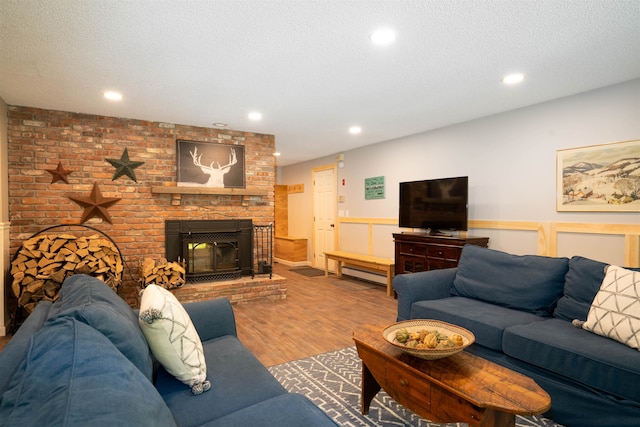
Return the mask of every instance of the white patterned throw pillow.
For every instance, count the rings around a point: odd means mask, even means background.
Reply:
[[[211,383],[206,379],[207,370],[201,340],[188,314],[172,293],[157,285],[149,285],[143,290],[139,318],[139,324],[153,354],[160,364],[171,374],[184,383],[190,386],[193,394],[199,394],[210,389]]]
[[[586,330],[618,341],[632,348],[640,350],[640,273],[616,266],[611,265],[606,267],[606,273],[600,288],[593,301],[586,322],[581,326]]]

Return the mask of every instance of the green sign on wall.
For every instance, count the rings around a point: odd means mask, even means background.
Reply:
[[[380,199],[385,199],[385,176],[378,176],[380,177],[365,178],[365,200]]]

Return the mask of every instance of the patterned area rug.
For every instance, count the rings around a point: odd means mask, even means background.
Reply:
[[[339,426],[414,426],[421,427],[452,426],[461,427],[468,425],[465,423],[439,424],[424,419],[407,410],[390,398],[384,391],[380,391],[371,403],[369,415],[361,415],[360,396],[361,372],[361,361],[354,346],[271,367],[270,371],[287,390],[305,395],[333,419]],[[516,427],[557,427],[561,425],[540,416],[533,417],[516,416]]]

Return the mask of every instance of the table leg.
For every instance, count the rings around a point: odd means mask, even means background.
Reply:
[[[325,277],[328,277],[328,264],[329,260],[328,256],[325,255]]]
[[[367,415],[369,411],[370,405],[372,400],[375,396],[381,389],[381,387],[375,379],[366,365],[362,362],[362,388],[361,392],[362,404],[362,414]]]

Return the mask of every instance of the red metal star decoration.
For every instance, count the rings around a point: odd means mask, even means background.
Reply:
[[[52,179],[51,184],[52,184],[58,181],[64,181],[65,183],[69,184],[67,177],[67,176],[73,172],[72,170],[65,170],[60,161],[56,169],[46,169],[46,171],[52,174]]]
[[[111,218],[107,210],[107,208],[121,200],[121,198],[109,198],[103,197],[101,192],[97,183],[94,183],[93,188],[89,197],[75,197],[69,196],[69,199],[77,203],[85,208],[81,220],[81,224],[93,217],[99,217],[108,223],[112,224]]]

